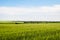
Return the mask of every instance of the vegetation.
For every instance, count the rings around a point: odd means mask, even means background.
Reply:
[[[15,24],[16,22],[13,24],[8,24],[10,23],[6,24],[0,24],[0,40],[60,40],[60,23],[38,23],[40,24],[35,23],[33,24],[29,23],[25,24],[26,23],[22,24]],[[23,23],[23,22],[22,21],[22,23]]]

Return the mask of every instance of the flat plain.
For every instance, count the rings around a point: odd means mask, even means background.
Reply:
[[[60,23],[38,23],[40,24],[34,23],[35,24],[31,23],[33,24],[30,23],[28,24],[0,24],[0,40],[60,40]]]

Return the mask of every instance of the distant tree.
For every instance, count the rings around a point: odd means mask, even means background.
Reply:
[[[18,24],[20,23],[16,23],[14,24]]]

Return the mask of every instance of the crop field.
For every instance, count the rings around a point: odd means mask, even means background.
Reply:
[[[35,24],[28,23],[30,24],[0,24],[0,40],[60,40],[60,23],[38,23],[40,24],[34,23]]]

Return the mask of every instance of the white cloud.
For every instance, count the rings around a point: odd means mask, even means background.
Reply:
[[[0,17],[1,21],[2,19],[5,20],[3,19],[10,20],[60,20],[60,5],[54,5],[52,6],[43,6],[37,7],[33,7],[29,8],[31,7],[28,8],[24,7],[26,8],[18,7],[0,7],[0,15],[2,14],[2,16],[0,16]],[[7,15],[7,16],[6,17],[6,15]],[[28,16],[27,17],[27,15],[28,15]],[[31,18],[31,16],[32,16],[32,17]],[[1,18],[1,17],[2,17],[3,18]]]

